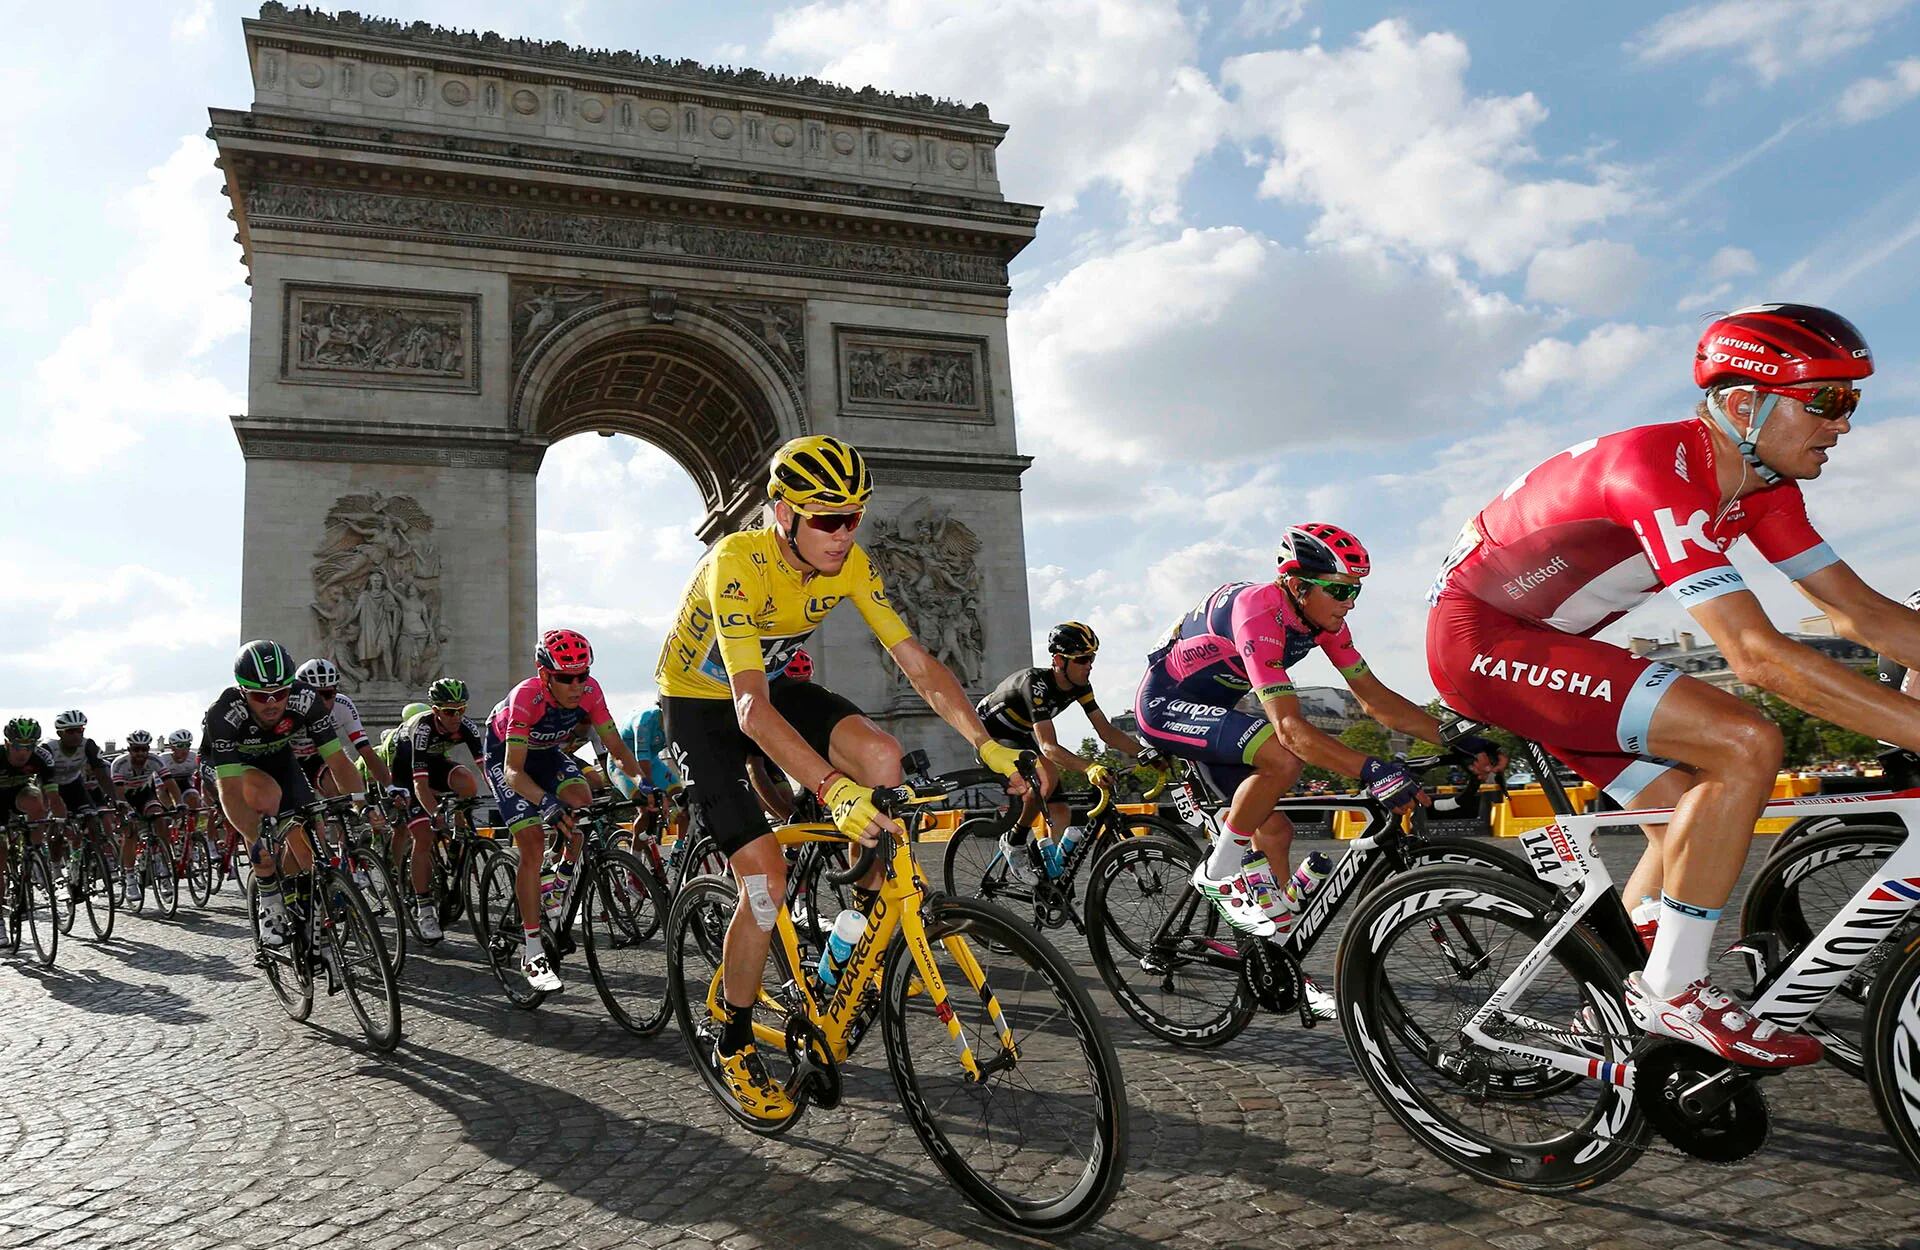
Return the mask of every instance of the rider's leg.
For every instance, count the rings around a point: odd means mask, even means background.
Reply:
[[[1677,803],[1663,848],[1662,905],[1659,932],[1645,971],[1646,984],[1656,994],[1668,998],[1707,973],[1715,926],[1744,866],[1756,822],[1771,793],[1785,750],[1779,727],[1744,701],[1699,681],[1683,677],[1672,683],[1652,715],[1649,738],[1652,753],[1690,766],[1694,776]]]
[[[787,865],[777,839],[769,833],[756,838],[730,855],[728,864],[738,884],[740,898],[725,937],[723,949],[724,997],[731,1011],[721,1041],[722,1051],[734,1052],[751,1040],[751,1009],[758,996],[779,909],[784,901]]]
[[[1640,825],[1648,841],[1642,856],[1621,888],[1622,900],[1630,912],[1635,912],[1648,899],[1655,905],[1648,909],[1657,918],[1664,877],[1664,859],[1670,825],[1663,822]],[[1692,770],[1675,766],[1662,771],[1656,779],[1638,790],[1628,801],[1633,808],[1672,808],[1694,782]]]
[[[1302,763],[1276,741],[1270,726],[1262,725],[1254,732],[1243,754],[1244,764],[1236,769],[1246,773],[1232,791],[1232,798],[1223,820],[1223,836],[1215,843],[1207,865],[1208,876],[1218,879],[1237,873],[1253,848],[1284,869],[1292,837],[1292,822],[1274,812],[1274,805],[1298,779]]]

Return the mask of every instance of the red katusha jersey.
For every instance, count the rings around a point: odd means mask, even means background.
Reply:
[[[1590,637],[1665,587],[1689,609],[1746,586],[1724,553],[1742,535],[1791,580],[1799,580],[1839,560],[1810,524],[1798,484],[1789,481],[1743,496],[1722,513],[1710,434],[1699,420],[1637,427],[1584,442],[1554,456],[1511,484],[1464,528],[1427,598],[1434,605],[1447,595],[1465,594],[1514,618],[1569,634]]]

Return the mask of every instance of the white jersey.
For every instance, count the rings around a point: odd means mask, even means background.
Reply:
[[[355,705],[349,696],[341,693],[334,696],[331,712],[333,723],[341,743],[349,749],[348,761],[357,761],[369,742]],[[292,744],[294,755],[303,759],[313,756],[317,749],[305,733],[295,734]]]
[[[197,778],[200,765],[199,754],[190,747],[184,759],[176,759],[170,749],[161,754],[160,759],[169,775],[179,784],[185,784]]]
[[[78,749],[68,753],[57,737],[53,741],[45,743],[54,765],[54,780],[57,785],[68,785],[83,781],[93,785],[93,770],[106,762],[92,738],[83,738]]]
[[[136,767],[132,754],[126,753],[115,759],[110,770],[111,780],[131,791],[153,788],[168,777],[168,770],[159,757],[150,752]]]

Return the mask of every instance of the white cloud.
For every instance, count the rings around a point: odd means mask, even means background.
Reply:
[[[1186,231],[1176,238],[1085,262],[1014,310],[1008,326],[1024,437],[1080,459],[1142,463],[1169,456],[1189,466],[1263,460],[1290,446],[1332,447],[1413,425],[1475,396],[1538,328],[1532,314],[1432,269],[1411,267],[1380,254],[1344,249],[1294,250],[1238,228]]]
[[[1558,304],[1591,316],[1613,316],[1626,308],[1638,292],[1648,273],[1648,264],[1630,243],[1604,240],[1594,240],[1562,248],[1546,249],[1536,254],[1528,266],[1525,291],[1528,298]]]
[[[1733,246],[1725,246],[1716,251],[1706,266],[1706,276],[1711,279],[1727,279],[1750,275],[1758,271],[1758,263],[1754,253],[1747,249]]]
[[[1699,55],[1713,55],[1741,61],[1770,85],[1791,71],[1821,63],[1867,43],[1883,23],[1910,5],[1914,0],[1714,0],[1681,9],[1662,17],[1627,46],[1646,62],[1661,62]]]
[[[1669,329],[1621,324],[1608,324],[1597,327],[1577,343],[1548,336],[1531,345],[1519,364],[1499,375],[1502,384],[1510,397],[1525,403],[1539,398],[1550,389],[1568,389],[1578,393],[1614,383],[1639,371],[1657,351],[1671,348],[1676,335]]]
[[[243,409],[245,400],[214,372],[209,354],[216,344],[245,331],[250,313],[245,274],[225,216],[211,142],[196,136],[183,139],[166,161],[148,171],[145,182],[125,194],[126,216],[137,244],[116,288],[92,304],[83,323],[70,330],[36,368],[33,389],[40,414],[47,461],[70,472],[93,472],[112,466],[147,434],[174,422],[218,422]]]
[[[1675,311],[1686,313],[1728,306],[1727,298],[1736,288],[1735,280],[1750,276],[1758,271],[1758,260],[1750,250],[1727,245],[1719,249],[1709,260],[1702,274],[1711,285],[1705,290],[1689,293],[1676,302]],[[1749,301],[1735,300],[1736,304]]]
[[[1883,116],[1920,94],[1920,57],[1912,57],[1893,63],[1887,77],[1859,79],[1849,85],[1836,104],[1836,113],[1844,122],[1857,123]]]
[[[1244,0],[1228,28],[1228,34],[1251,38],[1269,37],[1298,23],[1304,16],[1308,0]]]
[[[1224,104],[1209,78],[1195,66],[1194,32],[1171,0],[1016,0],[984,5],[960,0],[914,3],[903,0],[824,0],[779,14],[760,56],[832,80],[991,102],[995,119],[1012,128],[999,154],[1001,185],[1009,198],[1044,203],[1053,214],[1069,212],[1080,195],[1103,184],[1117,189],[1138,217],[1173,220],[1183,184],[1194,165],[1218,143],[1224,127]]]
[[[192,8],[175,16],[170,26],[170,36],[173,41],[183,43],[199,41],[206,36],[214,10],[213,0],[196,0]]]
[[[1563,245],[1582,229],[1627,211],[1635,202],[1618,171],[1601,167],[1592,181],[1528,177],[1521,171],[1538,159],[1529,139],[1548,111],[1531,93],[1514,96],[1471,96],[1465,82],[1470,57],[1465,42],[1448,32],[1419,36],[1403,21],[1389,20],[1364,31],[1349,48],[1330,51],[1318,45],[1231,58],[1222,69],[1222,80],[1234,93],[1236,128],[1252,146],[1271,145],[1260,193],[1320,209],[1312,240],[1387,243],[1429,252],[1464,255],[1492,274],[1512,272],[1543,247]]]

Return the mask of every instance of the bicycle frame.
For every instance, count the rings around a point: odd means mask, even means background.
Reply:
[[[1461,1029],[1475,1045],[1497,1053],[1542,1062],[1557,1070],[1634,1088],[1634,1065],[1530,1045],[1489,1035],[1485,1027],[1496,1014],[1547,1034],[1563,1034],[1568,1030],[1506,1013],[1502,1009],[1528,988],[1558,945],[1598,901],[1613,897],[1612,876],[1592,850],[1593,831],[1600,825],[1662,823],[1673,815],[1670,808],[1560,815],[1553,824],[1521,835],[1520,841],[1541,882],[1575,898],[1544,936]],[[1799,1029],[1889,932],[1920,906],[1920,840],[1910,835],[1795,959],[1769,981],[1749,1012],[1786,1029]],[[1792,816],[1871,811],[1895,815],[1911,834],[1920,824],[1920,788],[1901,792],[1778,800],[1765,804],[1763,814]]]
[[[904,935],[928,1000],[947,1027],[961,1065],[972,1082],[984,1081],[987,1072],[969,1044],[957,1015],[949,1008],[946,984],[933,960],[930,937],[920,910],[929,890],[913,856],[910,838],[895,841],[881,889],[868,918],[868,928],[847,959],[824,1003],[806,973],[797,932],[784,904],[777,915],[775,938],[791,969],[807,1020],[817,1029],[835,1063],[846,1061],[864,1033],[863,1017],[870,998],[876,995],[887,954],[896,939]],[[1012,1031],[986,981],[986,972],[962,937],[940,939],[983,1001],[1000,1034],[1003,1062],[1018,1058]],[[783,825],[774,831],[783,847],[848,839],[829,823]],[[788,1045],[784,1030],[755,1020],[755,1043],[783,1049]],[[788,1007],[773,998],[763,985],[760,1005],[784,1021]],[[708,1010],[717,1016],[722,975],[717,970],[708,990]]]

